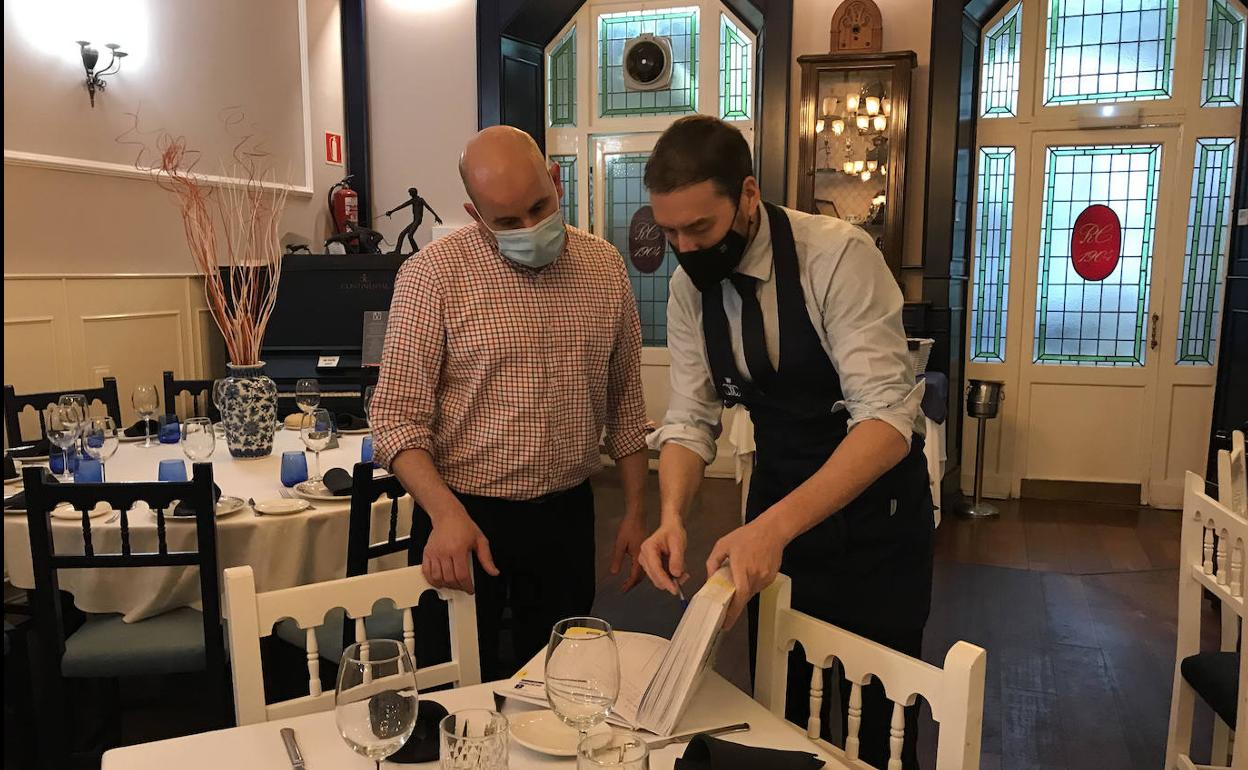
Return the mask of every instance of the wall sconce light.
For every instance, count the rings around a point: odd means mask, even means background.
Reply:
[[[855,163],[851,160],[847,160],[843,162],[842,170],[846,175],[851,175],[856,172],[854,172]]]
[[[76,41],[80,47],[82,60],[86,75],[85,84],[89,94],[91,108],[95,107],[95,95],[97,91],[103,92],[106,88],[104,77],[117,73],[120,69],[121,59],[127,56],[126,52],[120,50],[120,44],[110,43],[104,46],[110,50],[110,59],[107,65],[98,69],[99,54],[98,50],[90,46],[89,41],[80,40]]]
[[[887,127],[887,118],[882,115],[877,115],[872,118],[872,127],[877,132],[883,132]]]
[[[865,169],[865,161],[861,160],[856,160],[853,167],[855,173],[862,173]]]
[[[846,108],[849,113],[856,113],[859,106],[859,95],[857,94],[851,93],[846,96]]]
[[[817,134],[822,134],[825,129],[825,121],[822,119],[817,119],[815,126],[815,130]]]
[[[870,127],[871,118],[864,114],[863,115],[859,115],[855,118],[856,126],[859,132],[866,132]]]
[[[866,96],[864,101],[866,114],[873,116],[880,112],[880,98],[875,96]]]
[[[883,98],[881,101],[881,107],[884,115],[889,116],[891,115],[891,100],[887,98]]]
[[[866,161],[866,166],[867,170],[871,171],[875,171],[878,167],[878,161],[874,159],[868,158]]]
[[[871,176],[871,172],[867,170],[863,170],[860,175],[860,179],[864,182],[870,181]]]
[[[831,128],[834,135],[840,136],[844,133],[845,127],[845,121],[839,117],[831,121]]]

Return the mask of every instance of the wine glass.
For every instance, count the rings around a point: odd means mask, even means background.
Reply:
[[[295,393],[296,404],[301,411],[309,415],[319,406],[321,395],[320,383],[316,378],[298,379],[296,384]]]
[[[155,385],[137,385],[132,394],[132,405],[144,423],[145,443],[141,446],[148,448],[153,446],[150,428],[150,421],[157,412],[159,405],[159,396]]]
[[[335,699],[335,719],[340,735],[352,750],[374,761],[378,769],[381,761],[399,750],[412,734],[418,716],[418,697],[414,665],[405,644],[392,640],[369,640],[351,645],[344,650],[339,667]]]
[[[312,483],[320,483],[322,479],[319,458],[320,452],[327,448],[333,439],[335,425],[333,417],[328,410],[318,408],[311,411],[301,426],[300,433],[301,438],[306,447],[314,453],[315,473],[308,481]]]
[[[578,730],[582,742],[591,728],[603,722],[611,711],[618,697],[620,682],[620,670],[618,650],[612,627],[604,620],[588,617],[575,617],[559,621],[553,627],[546,654],[545,673],[547,698],[553,711],[566,724]]]
[[[46,433],[50,443],[60,448],[64,456],[64,466],[61,480],[67,482],[72,481],[70,454],[69,450],[75,443],[81,434],[83,420],[75,405],[54,404],[49,406],[47,410]]]
[[[88,407],[85,395],[81,394],[64,394],[58,397],[58,404],[73,408],[72,414],[79,415],[79,421],[84,423],[88,416]],[[79,435],[81,436],[85,424],[80,427]]]
[[[104,416],[91,418],[86,421],[83,438],[87,454],[101,463],[101,478],[106,481],[106,462],[117,451],[120,441],[120,434],[112,417]]]
[[[189,418],[182,423],[181,443],[184,454],[193,462],[203,461],[211,457],[215,449],[215,435],[210,418],[195,417],[197,418]]]

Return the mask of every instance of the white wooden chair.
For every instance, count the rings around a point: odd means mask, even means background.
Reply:
[[[1246,478],[1244,433],[1235,430],[1232,434],[1232,450],[1219,450],[1217,460],[1219,502],[1233,512],[1248,519],[1248,482]],[[1214,762],[1228,762],[1228,754],[1234,735],[1225,721],[1215,714],[1212,756]],[[1234,652],[1237,648],[1239,633],[1239,617],[1230,613],[1222,613],[1220,652]]]
[[[1190,753],[1195,698],[1198,694],[1217,714],[1211,766],[1228,767],[1227,749],[1230,744],[1230,723],[1235,723],[1235,740],[1231,750],[1239,767],[1248,759],[1248,744],[1241,739],[1248,714],[1248,669],[1235,649],[1244,623],[1244,554],[1248,536],[1248,519],[1204,494],[1204,481],[1196,474],[1187,472],[1180,549],[1178,632],[1165,769],[1194,769]],[[1220,602],[1223,624],[1221,651],[1201,653],[1200,644],[1202,590],[1207,590]]]
[[[449,662],[422,668],[417,660],[417,686],[422,689],[444,684],[468,685],[481,682],[474,596],[450,589],[432,589],[419,565],[257,594],[250,566],[228,568],[224,571],[225,603],[237,725],[245,725],[332,709],[334,693],[322,691],[316,628],[325,622],[328,611],[341,607],[354,623],[355,641],[365,641],[364,618],[373,613],[376,602],[389,599],[402,614],[403,639],[411,655],[415,656],[415,631],[411,608],[417,605],[425,591],[435,590],[449,606],[452,657]],[[273,633],[273,626],[286,617],[292,619],[305,632],[309,695],[273,704],[265,704],[259,641]]]
[[[824,750],[843,760],[848,767],[866,768],[871,767],[859,759],[859,732],[862,710],[862,689],[875,675],[894,704],[890,728],[890,758],[887,770],[900,770],[904,737],[904,707],[914,704],[919,694],[929,703],[933,717],[939,726],[936,770],[979,770],[986,666],[986,651],[961,640],[948,651],[943,669],[898,652],[791,608],[791,580],[782,574],[760,597],[755,699],[783,719],[789,654],[795,642],[801,642],[807,661],[813,664],[810,694],[810,718],[804,732]],[[820,738],[824,672],[838,659],[851,685],[845,746],[843,750]]]

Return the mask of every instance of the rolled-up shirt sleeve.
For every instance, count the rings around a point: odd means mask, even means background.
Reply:
[[[613,347],[608,366],[607,393],[607,414],[604,446],[612,460],[618,460],[646,448],[646,412],[640,374],[641,333],[637,308],[621,258],[620,263],[620,289],[623,299],[618,319]]]
[[[446,348],[442,293],[430,262],[419,257],[407,260],[397,276],[389,314],[378,383],[371,402],[369,412],[377,460],[387,468],[402,451],[409,449],[433,450],[433,427],[436,411],[435,392],[441,375]]]
[[[670,400],[662,425],[648,437],[649,447],[658,450],[665,442],[672,441],[696,453],[709,465],[716,457],[716,441],[721,431],[722,403],[712,382],[700,318],[700,295],[686,275],[678,268],[671,281],[667,310],[668,348],[670,359]]]
[[[838,405],[848,410],[850,427],[867,420],[880,420],[895,428],[909,444],[913,432],[922,430],[917,421],[924,384],[916,383],[901,317],[903,296],[880,252],[863,237],[847,239],[841,258],[824,262],[830,266],[829,275],[813,276],[823,313],[823,323],[831,360],[839,376],[843,399]]]

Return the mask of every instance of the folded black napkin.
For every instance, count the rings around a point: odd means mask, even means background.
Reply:
[[[25,494],[23,490],[4,500],[4,510],[16,510],[20,511],[26,509]],[[49,474],[44,478],[50,483],[60,483],[56,476]]]
[[[51,448],[50,442],[46,438],[42,438],[30,444],[25,444],[10,448],[6,453],[6,457],[19,459],[33,457],[45,457],[49,456]]]
[[[124,429],[123,434],[127,437],[140,437],[145,435],[144,420],[140,419],[131,426]],[[150,428],[150,433],[153,437],[158,436],[160,427],[158,422],[153,419],[146,420]]]
[[[439,755],[439,727],[441,720],[448,715],[448,710],[437,702],[422,699],[419,704],[417,720],[411,736],[401,748],[386,760],[391,763],[414,764],[438,761]]]
[[[338,430],[357,430],[366,429],[369,427],[367,419],[361,416],[347,413],[338,413],[336,416],[336,422]]]
[[[176,517],[194,517],[196,512],[193,506],[186,502],[179,501],[171,514]],[[220,487],[214,483],[213,495],[214,504],[219,501],[222,494]]]
[[[767,768],[771,770],[817,770],[826,764],[813,754],[797,751],[789,751],[747,746],[703,735],[697,735],[691,740],[682,757],[675,761],[674,770],[753,770],[757,768]]]
[[[332,468],[323,475],[323,482],[327,489],[335,496],[347,496],[351,494],[353,484],[353,480],[350,474],[345,470],[341,468]]]
[[[12,457],[6,455],[3,459],[3,476],[4,480],[10,480],[19,476],[16,467],[16,465]]]

